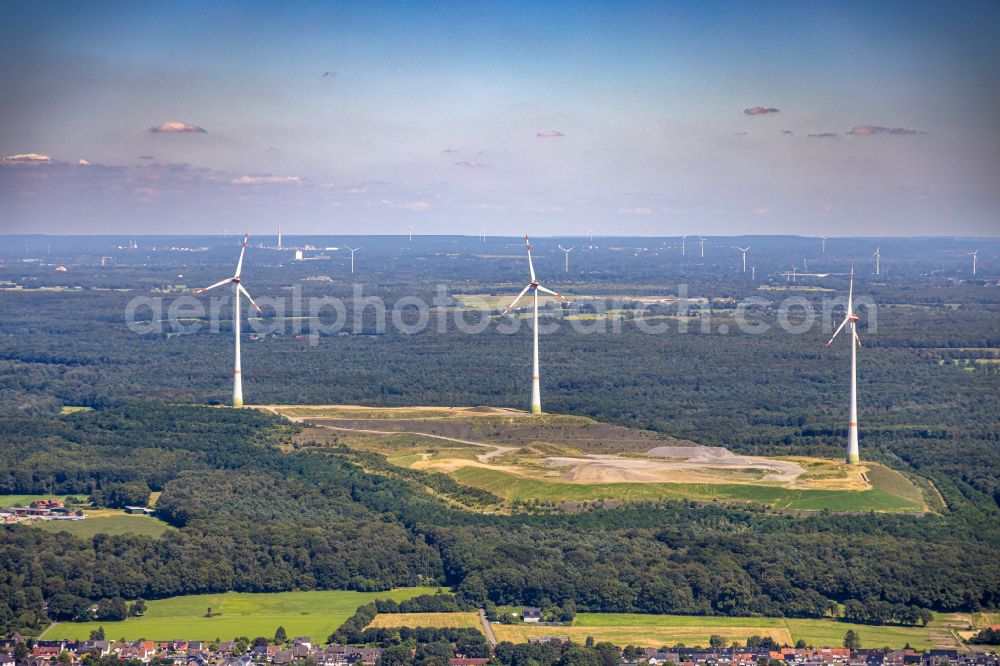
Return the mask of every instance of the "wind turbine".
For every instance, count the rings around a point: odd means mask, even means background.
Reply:
[[[351,248],[345,246],[345,249],[349,250],[351,254],[351,273],[354,274],[354,266],[355,268],[354,258],[355,252],[363,248]]]
[[[753,281],[755,281],[755,271],[756,267],[752,265],[751,270],[751,274],[752,272],[751,279]]]
[[[215,288],[229,284],[233,284],[235,293],[234,306],[235,359],[233,376],[234,380],[233,389],[233,407],[243,407],[243,400],[241,370],[241,354],[240,337],[241,317],[240,298],[241,294],[246,297],[259,313],[261,309],[242,285],[240,276],[247,242],[248,234],[245,234],[240,255],[234,276],[221,281],[203,289],[196,290],[193,294],[198,295]]]
[[[538,334],[538,291],[556,296],[561,299],[566,300],[561,295],[542,286],[536,278],[531,257],[531,247],[527,235],[525,235],[530,275],[531,280],[515,299],[503,310],[500,316],[503,316],[513,308],[528,291],[532,291],[533,299],[533,362],[531,400],[530,408],[533,414],[541,414],[539,368],[539,358],[538,349],[539,345]]]
[[[559,245],[559,249],[565,253],[564,272],[568,272],[568,260],[569,254],[576,246],[566,249]]]
[[[975,276],[977,271],[977,259],[978,249],[974,251],[966,253],[972,257],[972,275]]]
[[[853,284],[854,270],[852,265],[851,273],[849,295],[844,319],[835,331],[827,345],[829,347],[843,328],[849,323],[851,352],[850,406],[848,428],[848,440],[846,458],[846,462],[853,465],[859,463],[857,404],[857,367],[856,352],[861,343],[856,331],[856,323],[859,319],[853,312]]]
[[[750,248],[750,246],[743,248],[736,246],[735,249],[739,250],[742,254],[743,272],[746,272],[747,268],[746,261],[746,255]]]
[[[412,242],[412,233],[414,228],[413,225],[408,225],[409,241],[410,242]]]
[[[826,251],[826,245],[827,237],[825,236],[821,236],[822,252],[824,255]]]
[[[686,253],[685,240],[687,237],[687,235],[685,235],[681,237],[681,244],[682,256],[686,256]]]
[[[589,239],[591,245],[593,242],[593,231],[592,228],[589,232]]]
[[[278,225],[277,236],[277,249],[280,250],[282,249],[282,234],[281,227],[282,226]]]
[[[875,274],[876,276],[880,275],[880,250],[877,244],[876,251],[872,254],[875,258]]]
[[[704,244],[706,239],[703,237],[699,236],[700,248],[701,259],[702,258],[704,258]]]

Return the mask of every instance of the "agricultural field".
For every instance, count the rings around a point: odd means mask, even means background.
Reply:
[[[466,485],[489,491],[508,501],[559,503],[611,500],[636,501],[675,499],[760,503],[777,509],[804,510],[920,512],[928,510],[924,489],[902,474],[874,462],[852,467],[835,460],[804,457],[764,457],[734,454],[722,447],[708,447],[647,431],[606,424],[584,417],[552,415],[530,418],[524,411],[490,408],[356,408],[337,406],[269,406],[264,408],[305,425],[299,442],[336,444],[379,453],[396,466],[445,473]]]
[[[846,630],[853,629],[861,636],[863,645],[867,647],[901,647],[907,643],[919,650],[935,646],[928,627],[873,626],[853,624],[834,620],[806,620],[775,618],[761,618],[581,613],[570,627],[548,627],[533,625],[491,625],[498,640],[512,640],[521,641],[540,636],[566,636],[582,642],[588,635],[599,641],[610,641],[621,646],[631,644],[652,647],[682,643],[688,646],[700,645],[707,646],[711,635],[721,635],[729,642],[745,642],[749,635],[769,635],[781,644],[792,644],[801,639],[814,647],[840,647]]]
[[[284,626],[289,636],[307,636],[323,641],[362,605],[377,599],[394,599],[399,601],[423,594],[435,594],[435,587],[397,588],[391,591],[366,593],[350,591],[316,591],[265,593],[233,593],[181,596],[147,602],[148,610],[144,616],[119,622],[58,623],[43,634],[45,639],[86,639],[92,631],[103,625],[108,638],[168,640],[180,637],[191,640],[226,640],[241,636],[252,638],[259,636],[272,637],[278,626]],[[208,608],[213,617],[207,617]]]
[[[482,629],[480,617],[478,612],[443,612],[439,613],[429,612],[427,613],[398,613],[378,614],[368,626],[374,628],[403,627],[459,628],[469,628]]]

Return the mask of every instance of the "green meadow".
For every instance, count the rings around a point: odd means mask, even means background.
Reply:
[[[349,591],[315,591],[264,593],[230,593],[181,596],[147,602],[148,610],[144,616],[117,622],[58,623],[42,635],[47,639],[87,639],[92,631],[103,625],[108,639],[187,640],[230,640],[239,636],[272,638],[278,626],[284,626],[289,637],[308,636],[317,641],[323,641],[362,605],[379,598],[403,600],[423,594],[435,594],[437,587],[415,587],[368,593]],[[213,617],[206,617],[209,607]]]
[[[135,535],[157,537],[168,531],[175,530],[175,528],[160,520],[151,516],[131,515],[117,512],[113,515],[93,515],[93,511],[86,511],[88,517],[82,520],[72,521],[38,521],[32,527],[55,533],[65,532],[82,539],[89,539],[100,533],[111,535],[131,534]]]
[[[67,496],[62,495],[16,494],[0,495],[0,508],[6,508],[14,506],[27,506],[33,501],[45,499],[57,499],[65,501]],[[86,496],[77,495],[77,499],[85,499]]]

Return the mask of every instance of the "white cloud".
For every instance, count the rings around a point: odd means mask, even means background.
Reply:
[[[27,153],[25,154],[19,154],[8,156],[3,158],[3,163],[10,164],[49,164],[53,163],[53,159],[48,155],[33,153]]]
[[[565,135],[561,132],[557,130],[547,130],[536,133],[536,136],[540,138],[549,138],[564,137]]]
[[[654,212],[651,208],[645,207],[625,207],[617,209],[617,214],[634,215],[649,215]]]
[[[281,184],[299,184],[302,180],[297,176],[274,176],[270,175],[252,176],[245,175],[230,181],[233,185]]]
[[[208,133],[204,128],[191,124],[178,121],[166,121],[157,126],[150,128],[149,132],[156,133]]]
[[[431,207],[429,203],[425,201],[416,201],[414,202],[392,204],[392,207],[397,208],[402,210],[425,211]]]

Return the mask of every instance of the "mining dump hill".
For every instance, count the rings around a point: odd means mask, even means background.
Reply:
[[[362,430],[420,433],[464,440],[472,440],[507,447],[520,447],[539,443],[552,442],[571,447],[583,453],[608,454],[632,452],[642,453],[658,447],[697,447],[696,443],[664,436],[658,433],[598,422],[583,417],[561,416],[544,416],[530,419],[519,416],[485,414],[468,418],[431,418],[405,419],[309,418],[305,423],[315,426]]]

